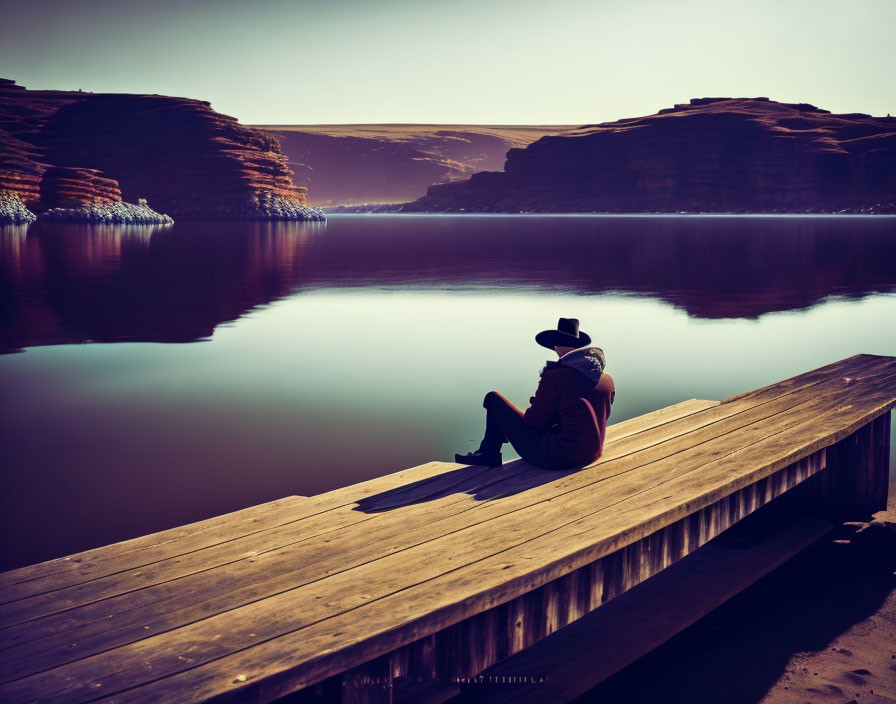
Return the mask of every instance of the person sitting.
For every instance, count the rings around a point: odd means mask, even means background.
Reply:
[[[584,466],[598,459],[602,452],[607,422],[615,396],[615,387],[612,377],[604,371],[606,364],[603,349],[591,346],[591,338],[579,329],[579,320],[571,318],[560,318],[556,330],[541,331],[535,338],[537,344],[557,352],[558,361],[548,361],[542,371],[537,389],[528,409],[524,413],[498,392],[490,391],[484,398],[483,405],[486,410],[486,429],[479,449],[471,453],[455,455],[455,462],[464,465],[498,466],[502,464],[501,446],[508,441],[522,459],[534,466],[558,470]]]

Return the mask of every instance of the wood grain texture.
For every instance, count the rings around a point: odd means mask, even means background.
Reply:
[[[831,523],[818,519],[804,519],[742,551],[723,544],[709,544],[570,626],[548,637],[531,647],[483,671],[477,679],[487,686],[468,686],[457,701],[496,704],[503,702],[563,702],[575,698],[669,639],[754,583],[813,542],[831,531]],[[514,680],[525,682],[519,685],[506,685]],[[503,685],[488,688],[489,681]]]
[[[187,594],[199,592],[208,597],[207,589],[219,578],[211,569],[225,564],[228,593],[239,587],[240,576],[247,583],[259,587],[269,581],[276,567],[270,563],[277,557],[276,550],[331,531],[326,538],[328,551],[319,544],[306,544],[304,554],[289,553],[280,561],[295,579],[294,564],[300,560],[314,578],[320,573],[313,567],[325,554],[332,553],[336,564],[345,567],[352,565],[345,552],[345,544],[337,540],[346,533],[333,534],[336,529],[364,522],[370,517],[353,510],[352,505],[339,505],[333,509],[298,518],[285,525],[193,553],[85,583],[0,607],[0,624],[9,626],[49,614],[138,589],[141,593],[126,604],[114,607],[106,602],[97,614],[84,618],[102,619],[110,609],[131,613],[137,605],[170,600],[170,589],[177,589],[179,607],[183,608]],[[355,533],[363,537],[360,556],[368,559],[374,539],[383,532],[387,541],[394,541],[404,536],[418,542],[426,536],[418,531],[410,535],[405,527],[409,520],[427,520],[437,536],[442,534],[441,527],[432,524],[439,516],[465,512],[477,502],[465,494],[455,495],[453,491],[481,491],[492,485],[502,486],[489,494],[496,498],[510,489],[519,492],[531,483],[544,482],[545,472],[516,463],[499,475],[486,468],[465,468],[423,480],[426,488],[416,488],[413,482],[390,497],[390,504],[408,507],[401,521],[391,521],[378,528],[366,523]],[[645,439],[621,446],[608,444],[606,458],[632,453],[632,448],[643,448]],[[47,635],[42,629],[46,624],[56,633],[58,624],[42,622],[37,628],[32,622],[27,629],[32,637]],[[199,572],[190,582],[182,581],[148,592],[146,587],[165,583]],[[14,631],[5,630],[0,638],[5,645],[15,640]],[[258,562],[267,556],[264,579],[260,579]],[[429,504],[413,507],[414,502],[429,498]],[[658,420],[666,423],[670,416],[664,413]],[[270,594],[284,587],[270,586]],[[452,475],[462,473],[463,480],[454,479]],[[674,431],[680,433],[692,428],[688,426]],[[656,443],[662,438],[654,437],[649,441]],[[245,564],[232,564],[240,559]],[[521,478],[523,471],[529,479]]]
[[[50,663],[58,664],[99,652],[108,647],[138,640],[271,595],[281,594],[302,584],[301,575],[309,580],[369,561],[372,552],[378,557],[395,552],[403,539],[412,538],[411,546],[452,533],[532,503],[539,494],[528,492],[471,509],[448,502],[444,509],[447,519],[439,522],[440,512],[431,505],[408,507],[417,514],[370,528],[369,522],[353,526],[353,532],[331,531],[325,545],[307,540],[279,555],[269,553],[244,560],[241,569],[232,563],[225,566],[223,589],[214,570],[205,570],[187,580],[178,580],[126,594],[116,600],[106,599],[79,609],[70,609],[56,617],[27,621],[34,599],[0,610],[5,618],[17,617],[21,625],[0,631],[0,637],[9,670],[22,675],[42,670]],[[71,598],[58,592],[46,596],[57,607],[71,605]],[[629,462],[649,459],[651,455],[626,451],[626,445],[620,443]],[[713,429],[688,435],[693,444],[712,435],[718,430]],[[75,589],[77,597],[104,584],[98,581]],[[676,445],[655,456],[675,454],[680,469],[681,447]],[[763,404],[761,414],[768,414],[779,408],[776,404]],[[584,474],[570,476],[577,489],[586,479]],[[624,497],[631,487],[627,480],[620,485],[619,497]],[[409,534],[407,523],[426,522]],[[756,416],[744,414],[738,423]],[[355,512],[343,512],[359,521]],[[488,472],[478,469],[479,476],[488,476]],[[180,569],[184,563],[180,559],[174,565]],[[699,458],[706,449],[702,449],[693,456]],[[148,570],[141,570],[141,583]],[[265,569],[264,577],[259,577],[259,569]],[[675,438],[681,429],[669,433]],[[642,439],[635,447],[644,448]],[[278,569],[285,577],[277,579]]]
[[[184,554],[214,541],[222,541],[263,529],[293,514],[296,502],[305,497],[292,496],[184,526],[33,565],[0,573],[0,603],[79,583],[113,571],[119,571],[161,559],[167,556]],[[111,565],[106,571],[104,565]]]
[[[22,613],[20,624],[0,631],[8,671],[19,674],[26,665],[38,671],[57,658],[62,662],[79,658],[113,644],[138,639],[190,622],[186,607],[193,600],[199,601],[193,620],[207,616],[216,603],[214,596],[223,589],[210,567],[222,561],[208,556],[210,551],[166,561],[182,573],[186,565],[193,564],[200,572],[191,583],[183,579],[171,584],[164,583],[152,592],[142,587],[155,581],[164,581],[156,571],[165,561],[127,573],[117,573],[107,579],[95,579],[69,589],[41,595],[37,598],[8,605],[3,614],[8,620]],[[232,540],[214,551],[225,549],[235,557],[245,557],[243,571],[235,570],[231,563],[222,578],[225,597],[239,604],[256,599],[260,589],[268,588],[262,595],[276,592],[284,587],[270,586],[274,565],[269,560],[261,566],[258,552],[250,552],[247,557],[241,540]],[[626,429],[626,437],[647,428],[653,422],[660,424],[677,417],[683,417],[698,409],[714,406],[715,402],[687,402],[617,426]],[[53,619],[27,620],[28,611],[36,609],[34,602],[51,604],[53,608],[63,609],[74,604],[74,599],[90,593],[102,599],[94,608],[84,608]],[[108,600],[108,591],[96,591],[110,586],[121,584],[138,590],[125,602]],[[369,557],[370,546],[377,533],[364,526],[364,543],[359,545],[360,559]],[[333,565],[352,565],[343,543],[335,547]],[[280,561],[284,571],[295,577],[295,563],[303,557],[293,554]],[[393,528],[387,534],[387,540],[396,540],[406,531],[404,527]],[[307,545],[306,557],[319,557],[320,545]],[[345,509],[341,514],[359,522],[364,517]],[[265,532],[277,544],[278,533],[283,525]],[[420,506],[419,513],[433,520],[432,510]],[[307,564],[310,580],[320,574],[311,564]],[[468,468],[480,476],[489,476],[488,469]],[[22,644],[39,641],[23,653]],[[337,511],[315,515],[333,518]],[[488,483],[464,485],[468,490]],[[310,534],[306,525],[302,538],[307,539]],[[448,478],[445,486],[457,486]],[[240,590],[240,578],[248,588]],[[263,547],[256,542],[253,547],[258,551]],[[430,497],[439,491],[429,488]],[[259,570],[263,567],[266,573],[260,577]],[[504,481],[514,475],[503,476]]]
[[[610,428],[604,458],[581,471],[552,473],[515,463],[497,471],[436,462],[297,502],[287,512],[273,511],[264,527],[242,534],[207,524],[193,543],[185,531],[168,541],[149,540],[109,556],[95,550],[85,571],[34,566],[31,581],[22,574],[5,582],[14,590],[0,611],[0,700],[66,702],[264,701],[343,674],[354,678],[366,664],[386,657],[391,677],[412,671],[472,674],[550,635],[684,557],[746,515],[824,470],[829,448],[858,434],[851,475],[861,507],[879,504],[883,416],[896,402],[896,359],[861,355],[719,403],[694,400]]]
[[[345,506],[349,507],[366,496],[426,481],[456,469],[458,465],[442,462],[432,462],[314,497],[301,511],[297,507],[297,502],[308,497],[289,497],[185,526],[7,572],[0,573],[0,604],[74,586],[131,570],[138,570],[165,560],[208,549],[271,529],[287,525],[322,512]],[[719,404],[715,401],[692,399],[608,427],[607,443],[692,414]],[[206,568],[214,564],[207,552],[201,558]]]

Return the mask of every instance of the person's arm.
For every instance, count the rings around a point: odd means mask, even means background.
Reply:
[[[551,426],[555,421],[559,403],[559,384],[550,378],[551,374],[544,374],[541,378],[534,397],[530,398],[531,404],[524,414],[524,422],[526,426],[546,428]]]

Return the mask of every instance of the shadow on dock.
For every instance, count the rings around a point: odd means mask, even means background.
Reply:
[[[454,494],[468,494],[478,501],[491,500],[513,495],[539,486],[576,472],[582,468],[560,471],[535,468],[520,459],[505,464],[499,468],[467,466],[432,477],[405,485],[359,500],[355,510],[367,513],[379,513],[410,505],[436,500]]]

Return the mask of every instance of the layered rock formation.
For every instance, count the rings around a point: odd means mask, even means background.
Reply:
[[[896,118],[853,114],[834,114],[807,104],[788,104],[762,99],[701,98],[647,116],[581,127],[562,134],[544,137],[523,149],[510,149],[503,172],[481,172],[464,181],[432,186],[425,197],[407,206],[403,210],[438,212],[476,211],[505,212],[896,212]]]
[[[215,112],[206,101],[152,95],[100,94],[64,91],[28,90],[0,78],[0,191],[17,195],[29,209],[39,213],[54,208],[97,211],[98,206],[145,199],[154,208],[177,217],[285,219],[317,219],[321,215],[305,205],[305,189],[293,185],[290,171],[275,137],[238,124],[237,119]]]
[[[308,202],[325,206],[366,204],[401,203],[421,197],[432,184],[465,179],[479,171],[502,168],[508,148],[526,146],[540,137],[565,131],[571,126],[431,125],[358,124],[354,125],[257,126],[278,139],[293,171],[295,183],[308,188]]]

